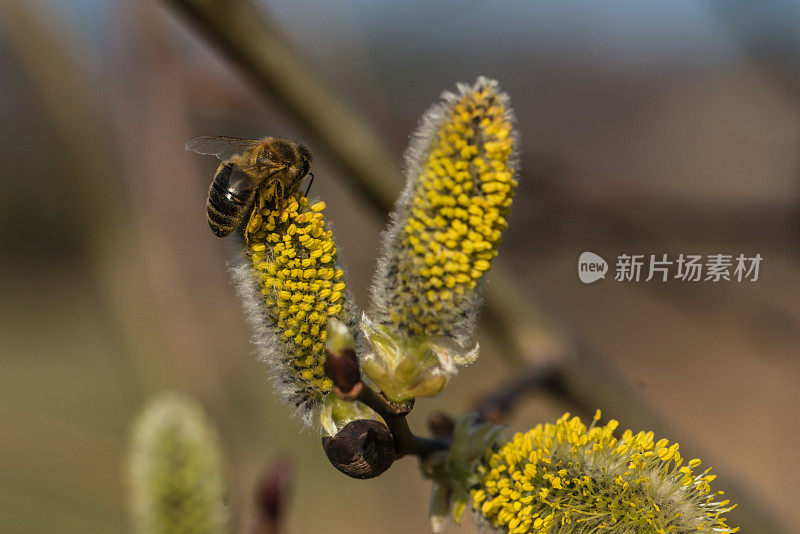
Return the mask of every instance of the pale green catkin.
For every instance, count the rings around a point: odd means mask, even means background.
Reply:
[[[127,473],[130,493],[130,504],[134,529],[137,534],[222,534],[228,532],[229,512],[226,502],[226,484],[218,435],[199,405],[184,396],[171,393],[159,396],[147,405],[135,423]]]

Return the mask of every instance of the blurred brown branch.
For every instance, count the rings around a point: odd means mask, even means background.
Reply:
[[[92,82],[91,66],[73,35],[62,26],[61,21],[55,12],[40,9],[23,0],[6,0],[0,4],[0,39],[20,66],[35,100],[52,132],[49,142],[63,155],[67,169],[58,169],[76,178],[72,183],[73,197],[60,200],[78,205],[82,218],[76,231],[86,236],[90,244],[92,281],[97,284],[105,330],[114,342],[121,360],[129,366],[133,377],[143,373],[133,354],[153,352],[159,343],[136,334],[140,315],[132,310],[146,310],[146,295],[138,255],[129,253],[128,237],[133,233],[127,216],[129,208],[119,182],[108,179],[116,173],[117,153],[102,116],[102,89]]]
[[[401,187],[401,171],[375,132],[338,98],[299,56],[273,21],[250,0],[163,0],[179,11],[270,98],[279,102],[314,139],[320,141],[343,170],[350,183],[383,215],[390,209]],[[672,432],[645,405],[624,381],[597,356],[586,350],[578,350],[574,341],[548,317],[533,305],[531,297],[520,293],[518,283],[499,265],[495,265],[485,289],[486,307],[483,319],[515,367],[546,364],[562,369],[560,392],[573,404],[584,410],[601,407],[605,413],[620,419],[630,428],[645,428],[683,442],[680,433]],[[740,506],[732,516],[734,522],[747,532],[779,532],[768,514],[741,489],[733,489],[728,493]],[[721,475],[731,488],[732,476]]]

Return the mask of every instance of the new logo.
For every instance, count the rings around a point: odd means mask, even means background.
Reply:
[[[582,252],[578,260],[578,276],[582,283],[589,284],[595,282],[600,279],[604,279],[608,269],[608,263],[600,256],[592,252]]]

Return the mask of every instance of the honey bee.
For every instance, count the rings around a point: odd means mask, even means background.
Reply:
[[[208,222],[215,235],[219,237],[226,236],[241,226],[251,211],[258,191],[266,187],[267,198],[274,198],[277,204],[296,192],[305,176],[310,175],[313,182],[313,174],[309,174],[312,158],[307,146],[282,138],[268,137],[257,140],[218,136],[200,136],[186,142],[185,149],[201,154],[216,156],[221,161],[210,187],[206,205]]]

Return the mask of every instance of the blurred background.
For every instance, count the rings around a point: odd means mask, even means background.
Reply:
[[[800,1],[498,1],[404,2],[262,0],[259,5],[310,68],[370,126],[398,163],[418,118],[442,91],[484,75],[496,78],[512,98],[522,138],[522,168],[518,195],[501,255],[517,291],[620,376],[606,387],[625,389],[676,432],[673,437],[720,471],[718,490],[736,484],[787,533],[799,522],[800,345]],[[0,533],[127,532],[123,467],[130,423],[148,396],[167,388],[187,392],[199,400],[218,424],[228,458],[238,525],[247,530],[255,481],[273,458],[287,451],[297,467],[288,520],[290,532],[427,532],[428,485],[407,458],[377,480],[355,481],[338,474],[324,458],[317,437],[303,432],[273,396],[226,276],[227,245],[213,236],[204,219],[204,201],[216,162],[182,150],[188,137],[208,135],[307,137],[280,102],[258,91],[176,12],[157,2],[0,0],[0,258]],[[579,283],[576,258],[586,249],[612,260],[621,253],[761,254],[764,259],[757,283]],[[357,302],[365,307],[384,215],[353,188],[325,146],[310,140],[316,178],[311,195],[325,200]],[[437,399],[419,402],[412,421],[420,430],[430,410],[464,411],[471,401],[512,372],[503,349],[482,338],[483,355]],[[559,416],[570,404],[535,394],[510,421],[516,431]],[[475,532],[469,520],[460,532]]]

